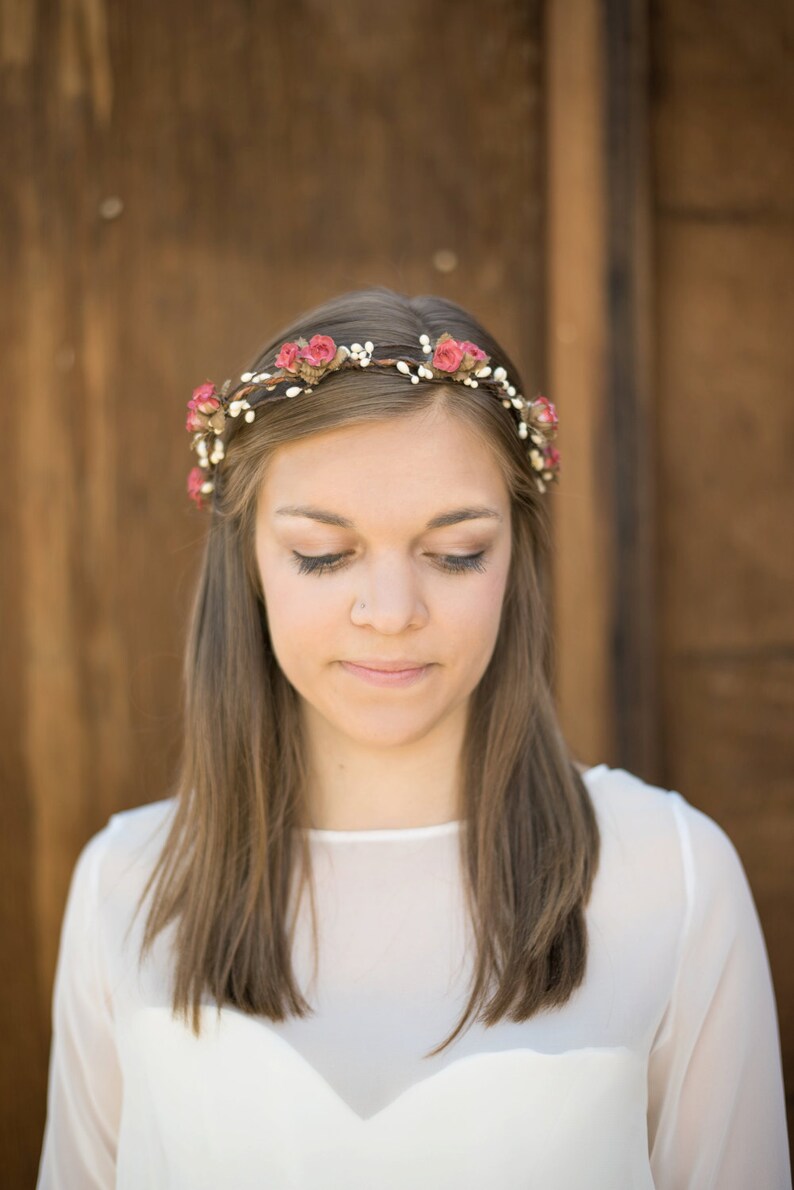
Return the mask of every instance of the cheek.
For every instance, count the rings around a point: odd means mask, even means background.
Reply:
[[[283,558],[268,560],[267,555],[257,554],[264,599],[266,616],[272,647],[278,661],[287,676],[309,669],[314,661],[326,651],[333,638],[332,627],[338,623],[340,612],[331,598],[318,598],[323,576],[302,576]]]
[[[505,591],[509,559],[505,559],[500,552],[493,556],[485,572],[459,576],[450,580],[442,590],[442,598],[456,620],[471,620],[472,631],[488,633],[494,624],[498,625]]]
[[[486,581],[478,595],[478,608],[480,613],[478,621],[482,654],[482,669],[484,670],[490,660],[499,633],[510,565],[510,550],[500,553],[496,563],[485,577]]]
[[[505,575],[502,568],[492,568],[487,574],[467,576],[451,579],[446,586],[437,606],[431,608],[431,614],[437,626],[438,638],[443,645],[449,664],[466,676],[465,681],[479,678],[490,660],[499,631],[505,586]]]
[[[495,644],[499,629],[504,591],[504,580],[498,576],[494,576],[491,580],[480,585],[477,589],[469,606],[468,622],[463,625],[463,631],[471,636],[473,650],[480,654],[486,654],[489,658]]]

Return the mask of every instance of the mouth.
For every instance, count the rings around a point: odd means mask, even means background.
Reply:
[[[367,660],[344,661],[343,664],[356,666],[358,668],[363,668],[378,672],[404,672],[413,671],[424,668],[427,663],[406,659],[391,661],[375,659]]]
[[[353,676],[374,685],[391,687],[412,685],[422,680],[427,674],[431,668],[431,664],[401,662],[397,663],[390,663],[382,662],[365,664],[356,662],[342,661],[341,665],[344,670]]]

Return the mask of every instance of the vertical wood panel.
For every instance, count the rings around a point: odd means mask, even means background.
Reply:
[[[794,501],[792,376],[794,372],[794,138],[793,7],[777,0],[728,0],[717,7],[702,0],[666,0],[654,6],[654,132],[656,188],[658,433],[660,474],[660,575],[665,783],[681,790],[727,829],[744,862],[764,927],[778,1002],[787,1086],[794,1086],[794,963],[791,946],[791,858],[794,844],[794,631],[791,511]]]
[[[463,303],[493,326],[524,371],[529,391],[545,387],[540,0],[494,0],[485,22],[478,0],[460,0],[453,17],[440,0],[375,6],[358,0],[285,6],[274,0],[212,0],[198,7],[179,2],[22,4],[4,0],[1,41],[4,177],[2,263],[12,301],[0,311],[5,386],[23,410],[7,427],[2,507],[4,610],[2,756],[7,830],[0,845],[2,952],[12,977],[3,983],[4,1018],[16,1024],[5,1040],[0,1085],[0,1164],[10,1185],[33,1185],[41,1140],[53,966],[67,883],[79,848],[114,810],[166,796],[179,744],[181,655],[186,612],[206,524],[187,499],[184,482],[191,463],[184,406],[194,385],[240,371],[268,334],[300,310],[342,289],[378,282],[409,293],[439,292]]]
[[[560,440],[566,480],[556,500],[558,549],[556,594],[559,657],[558,701],[566,733],[579,752],[594,763],[607,759],[653,781],[659,776],[656,607],[655,479],[652,404],[652,283],[647,96],[648,74],[646,0],[557,0],[547,5],[549,292],[549,354],[553,393],[561,408]]]
[[[649,60],[647,0],[607,0],[603,6],[606,74],[606,161],[608,204],[607,231],[608,394],[615,480],[616,582],[612,625],[616,746],[621,765],[649,780],[659,780],[660,752],[658,681],[656,491],[653,374],[653,300],[649,104]]]
[[[559,493],[557,603],[561,656],[559,700],[567,735],[590,761],[606,758],[685,795],[727,829],[745,863],[766,935],[778,1002],[788,1087],[794,1083],[794,967],[788,934],[794,818],[792,553],[787,549],[794,480],[791,462],[794,408],[790,398],[794,309],[794,188],[794,63],[791,52],[794,9],[774,0],[758,5],[736,0],[720,6],[676,0],[653,4],[649,30],[644,0],[557,0],[547,5],[550,370],[562,415],[561,446],[576,475]]]
[[[559,491],[554,493],[556,546],[555,591],[556,631],[558,641],[557,702],[567,737],[579,755],[592,763],[615,760],[617,735],[613,697],[614,669],[611,635],[616,560],[614,550],[614,459],[607,398],[609,328],[605,300],[607,268],[607,183],[604,143],[606,104],[601,0],[554,0],[546,5],[548,296],[548,346],[550,390],[560,413],[559,444],[562,460]]]

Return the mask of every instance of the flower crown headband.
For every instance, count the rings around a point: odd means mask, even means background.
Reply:
[[[503,367],[490,368],[489,356],[473,342],[456,339],[445,331],[432,343],[427,333],[419,336],[420,351],[430,359],[372,358],[376,348],[371,341],[338,346],[330,336],[320,334],[283,343],[275,360],[276,372],[242,373],[241,384],[230,394],[231,380],[227,379],[218,393],[209,380],[195,388],[188,403],[187,430],[192,434],[191,449],[197,452],[198,464],[191,469],[187,483],[188,494],[200,509],[204,506],[203,497],[214,491],[216,470],[225,453],[221,436],[228,416],[235,418],[242,414],[246,422],[253,422],[256,412],[247,399],[256,389],[271,393],[275,387],[288,382],[289,388],[270,399],[292,398],[309,393],[328,375],[343,368],[394,367],[416,384],[423,380],[458,382],[472,388],[483,387],[492,392],[513,415],[519,438],[531,441],[527,452],[538,490],[545,493],[547,483],[559,480],[560,454],[551,444],[557,433],[558,419],[554,405],[543,395],[527,402],[511,383]]]

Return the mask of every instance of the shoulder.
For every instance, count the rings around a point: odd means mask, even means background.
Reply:
[[[674,839],[677,829],[671,801],[673,791],[657,786],[622,768],[611,768],[603,763],[582,776],[590,794],[602,833],[623,843],[639,845],[652,838],[658,846],[666,838]]]
[[[724,897],[729,904],[745,899],[748,891],[747,879],[737,850],[726,831],[711,817],[699,809],[678,791],[655,785],[626,770],[603,765],[584,777],[592,798],[601,832],[603,850],[613,864],[646,883],[655,880],[666,893],[675,890],[690,913],[695,902],[715,902]]]
[[[172,797],[114,813],[103,827],[88,839],[78,855],[72,879],[73,885],[102,899],[122,884],[142,885],[154,864],[166,838],[177,806],[177,799]]]
[[[175,797],[117,813],[82,846],[72,871],[62,921],[56,994],[67,982],[90,978],[90,970],[103,970],[107,979],[118,975],[117,963],[125,945],[125,933],[135,912],[167,833],[176,805]]]
[[[107,842],[118,849],[128,848],[133,850],[144,847],[162,835],[170,824],[178,802],[175,796],[114,813],[103,830],[107,835]]]

